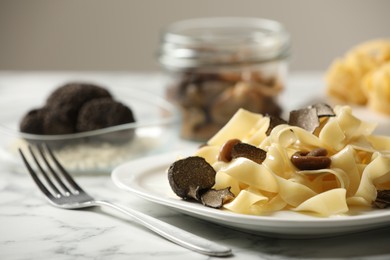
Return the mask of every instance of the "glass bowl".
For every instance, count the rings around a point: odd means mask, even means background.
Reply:
[[[19,157],[18,148],[27,149],[28,144],[45,143],[54,150],[58,158],[71,173],[104,173],[109,172],[118,165],[129,160],[166,151],[168,146],[177,136],[176,129],[178,125],[179,117],[174,106],[162,98],[151,93],[131,88],[121,89],[113,89],[107,88],[112,94],[114,99],[126,105],[132,109],[136,122],[92,131],[62,135],[36,135],[19,132],[19,124],[22,118],[29,110],[43,106],[49,93],[15,91],[11,94],[0,97],[0,143],[1,147],[0,158],[9,163],[13,163],[20,166],[22,162]]]

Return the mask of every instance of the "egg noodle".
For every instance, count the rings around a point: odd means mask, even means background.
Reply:
[[[321,125],[313,134],[299,127],[284,124],[276,126],[267,137],[266,132],[270,123],[270,118],[241,109],[232,118],[217,134],[208,141],[207,145],[200,148],[195,154],[204,158],[217,171],[214,189],[223,189],[229,186],[235,198],[224,205],[224,209],[243,214],[262,215],[282,210],[289,210],[310,213],[319,216],[328,216],[346,213],[354,206],[371,207],[379,189],[390,189],[390,137],[371,135],[377,125],[360,120],[352,114],[352,109],[347,106],[338,106],[334,108],[336,116],[323,119]],[[262,149],[268,153],[262,165],[241,156],[229,162],[218,161],[218,156],[222,146],[230,139],[237,139]],[[331,164],[329,168],[314,170],[299,170],[292,163],[290,158],[295,152],[310,151],[319,147],[327,149]]]

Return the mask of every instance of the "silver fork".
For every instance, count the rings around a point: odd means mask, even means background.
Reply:
[[[37,145],[35,149],[30,146],[28,148],[31,157],[39,170],[40,174],[31,166],[22,150],[19,149],[20,154],[31,176],[40,189],[48,199],[51,204],[57,207],[65,209],[78,209],[97,206],[108,206],[121,212],[131,217],[135,221],[167,239],[179,245],[202,254],[213,256],[228,256],[232,254],[231,249],[225,246],[216,243],[183,230],[133,209],[128,208],[126,209],[118,205],[102,200],[96,200],[84,191],[74,180],[59,162],[50,148],[46,145]],[[39,158],[36,154],[33,150],[38,150]]]

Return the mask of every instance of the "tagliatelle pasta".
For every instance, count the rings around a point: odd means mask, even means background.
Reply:
[[[377,39],[362,43],[350,49],[344,56],[337,59],[330,65],[326,75],[327,89],[328,95],[337,99],[342,102],[347,103],[366,105],[373,110],[385,114],[390,115],[390,39]]]
[[[299,127],[282,124],[275,127],[267,137],[266,132],[270,124],[270,118],[261,115],[252,113],[242,109],[238,111],[228,124],[209,140],[206,146],[199,148],[196,155],[204,158],[217,172],[214,189],[223,189],[229,187],[235,198],[222,206],[227,210],[239,213],[260,215],[282,210],[289,210],[308,213],[320,216],[328,216],[338,214],[346,214],[353,206],[370,207],[376,198],[378,189],[390,190],[390,137],[371,135],[375,128],[375,124],[364,122],[353,115],[350,106],[339,106],[334,108],[335,116],[323,119],[319,128],[313,134]],[[235,158],[228,162],[218,160],[218,156],[223,145],[229,140],[235,138],[239,139],[244,142],[262,149],[267,153],[265,160],[260,164],[244,157]],[[292,163],[291,158],[296,152],[311,151],[317,148],[323,148],[327,150],[331,162],[328,168],[309,170],[300,170]]]
[[[368,85],[365,83],[367,75],[379,69],[384,64],[390,62],[390,39],[377,39],[361,43],[351,49],[342,57],[336,59],[330,66],[326,75],[327,87],[327,91],[330,96],[335,97],[347,103],[361,104],[365,104],[371,100],[370,94],[376,95],[380,93],[377,88],[369,83]],[[389,103],[387,100],[387,106]]]

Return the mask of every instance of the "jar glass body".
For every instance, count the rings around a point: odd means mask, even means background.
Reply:
[[[256,24],[256,28],[246,28],[253,26],[253,21],[259,22],[259,18],[246,23],[249,19],[224,18],[220,26],[200,26],[204,20],[192,21],[190,28],[197,33],[187,33],[189,29],[181,27],[179,33],[173,29],[168,30],[165,35],[172,36],[172,30],[176,38],[165,37],[162,43],[160,61],[166,70],[170,80],[167,89],[167,98],[178,106],[182,114],[181,128],[181,137],[197,141],[206,141],[221,129],[230,119],[238,109],[242,108],[252,112],[279,116],[282,111],[277,102],[277,96],[283,90],[288,70],[287,56],[289,47],[285,31],[278,27],[273,31],[268,28],[266,37],[253,38],[254,33],[258,30],[259,23]],[[233,28],[239,23],[239,28]]]

